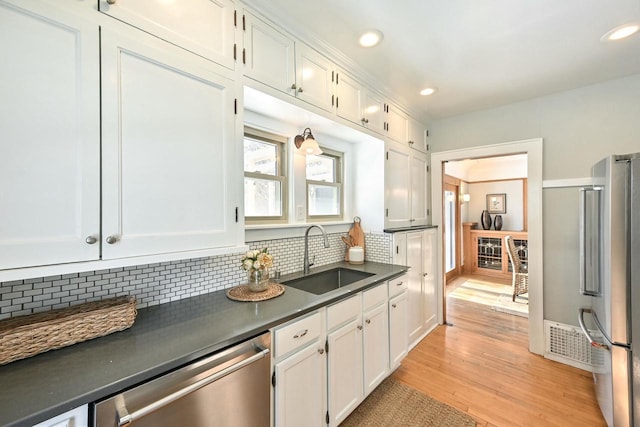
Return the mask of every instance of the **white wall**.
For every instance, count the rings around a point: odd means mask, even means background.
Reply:
[[[591,165],[612,153],[640,152],[640,73],[631,76],[510,105],[435,121],[430,126],[430,141],[434,152],[543,137],[543,176],[545,180],[589,177]],[[578,293],[578,220],[577,189],[543,189],[544,318],[576,326],[578,306],[584,303]]]

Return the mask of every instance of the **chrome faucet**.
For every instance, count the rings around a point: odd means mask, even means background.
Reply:
[[[319,225],[309,225],[305,232],[304,249],[304,265],[303,270],[304,274],[309,274],[310,267],[314,263],[310,263],[309,260],[308,239],[310,230],[315,227],[319,229],[322,233],[324,238],[324,247],[329,248],[328,238],[326,233],[323,227]]]

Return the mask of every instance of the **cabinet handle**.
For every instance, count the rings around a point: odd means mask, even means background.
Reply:
[[[362,325],[358,325],[357,328],[358,330],[362,330],[363,328],[363,326]]]
[[[303,88],[301,86],[299,89],[298,87],[298,92],[301,93],[303,92]]]
[[[296,333],[293,338],[296,339],[304,337],[308,332],[308,329],[305,329],[304,331]]]
[[[297,88],[296,84],[295,83],[291,85],[291,89],[294,90],[298,89]]]
[[[113,244],[115,243],[119,240],[118,236],[114,235],[111,235],[106,238],[106,242],[109,244]]]
[[[365,323],[368,324],[372,323],[371,322],[371,320],[370,319],[366,319]]]
[[[94,244],[96,243],[98,239],[96,237],[92,236],[88,236],[87,238],[86,236],[85,242],[88,244]]]
[[[324,350],[325,349],[322,348],[318,349],[318,353],[322,355],[323,353],[324,355]]]
[[[395,308],[393,309],[397,308],[397,305],[396,304],[392,304],[392,308]]]
[[[116,2],[116,0],[106,0],[107,3],[111,5],[115,4]]]
[[[402,286],[403,285],[403,281],[400,281],[400,282],[395,285],[397,286]]]

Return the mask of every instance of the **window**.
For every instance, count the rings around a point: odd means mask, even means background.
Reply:
[[[244,145],[244,190],[245,220],[249,222],[286,222],[286,183],[284,157],[286,138],[249,128],[245,128]]]
[[[306,164],[307,202],[308,217],[315,219],[340,219],[342,216],[342,201],[343,197],[342,178],[342,172],[343,154],[322,147],[323,153],[319,155],[306,155]]]

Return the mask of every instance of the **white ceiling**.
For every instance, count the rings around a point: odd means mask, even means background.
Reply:
[[[640,22],[640,0],[332,0],[312,1],[290,0],[246,0],[250,4],[299,36],[320,39],[341,51],[353,67],[363,69],[380,83],[382,89],[425,121],[515,102],[640,72],[640,33],[619,42],[602,43],[599,38],[612,28],[631,21]],[[356,45],[359,32],[374,27],[384,32],[384,39],[380,46],[366,49]],[[436,86],[439,92],[429,97],[419,96],[418,91],[427,86]]]

